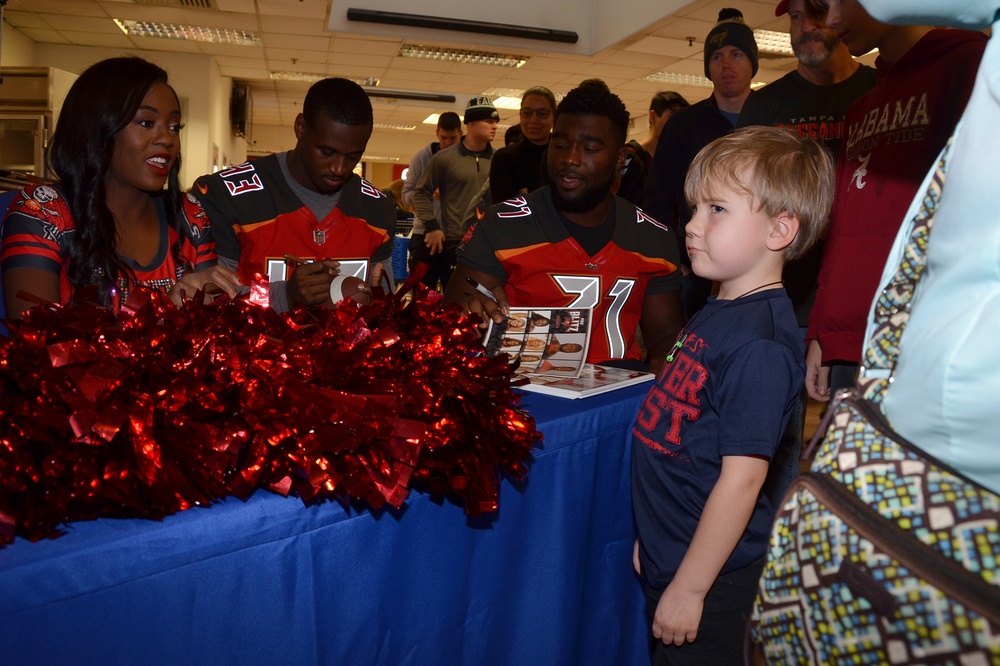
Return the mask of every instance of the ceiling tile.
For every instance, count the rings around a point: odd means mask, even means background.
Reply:
[[[242,67],[220,66],[220,72],[225,76],[245,81],[259,79],[263,79],[268,77],[268,72],[266,68]]]
[[[652,69],[663,66],[665,58],[661,55],[657,55],[620,50],[617,50],[600,59],[600,62],[608,64],[636,67],[640,67],[646,69]]]
[[[40,44],[70,44],[69,40],[63,36],[57,31],[50,29],[23,28],[17,30],[33,41]]]
[[[328,54],[324,51],[300,51],[292,49],[266,48],[264,49],[267,59],[274,65],[282,64],[282,69],[298,69],[292,61],[305,64],[306,63],[325,65],[328,60]]]
[[[330,49],[331,37],[325,37],[302,35],[291,35],[276,33],[265,32],[263,40],[265,47],[279,49],[292,49],[306,51],[315,51],[325,53]]]
[[[520,70],[521,69],[512,71],[499,80],[495,87],[527,88],[536,85],[547,85],[563,81],[570,72],[555,72],[547,71],[535,72]]]
[[[256,32],[260,29],[256,16],[252,14],[231,12],[224,12],[200,10],[186,10],[179,12],[181,16],[181,24]]]
[[[4,20],[12,26],[19,29],[28,28],[50,29],[52,26],[46,22],[42,16],[30,11],[16,11],[6,10],[4,13]]]
[[[324,25],[327,18],[327,0],[257,0],[257,5],[261,14],[268,14],[297,17],[309,19],[319,19],[323,21]]]
[[[126,35],[110,17],[82,17],[67,15],[58,15],[50,14],[43,17],[45,21],[54,28],[63,31],[85,32],[111,34],[123,36]]]
[[[293,17],[273,15],[261,15],[260,23],[266,33],[319,36],[331,37],[331,33],[327,32],[322,22],[310,21],[305,21],[298,17]]]
[[[440,74],[421,72],[417,72],[403,76],[390,74],[382,76],[380,80],[380,86],[384,87],[401,89],[414,88],[420,88],[448,80],[447,78]]]
[[[109,16],[123,20],[147,21],[176,24],[184,24],[184,18],[181,10],[173,8],[149,5],[138,5],[127,3],[117,3],[107,5]]]
[[[284,59],[275,59],[269,56],[267,64],[271,71],[287,71],[301,73],[311,75],[318,75],[325,77],[329,75],[329,71],[325,62],[316,63],[299,61],[293,64],[289,61]]]
[[[661,56],[678,57],[686,57],[701,53],[702,47],[698,42],[690,43],[687,40],[653,36],[648,36],[626,47],[625,53],[654,54]]]
[[[256,5],[254,0],[216,0],[217,5],[220,10],[226,12],[241,12],[253,14],[256,12]]]
[[[250,58],[216,57],[215,60],[220,69],[226,68],[245,69],[256,69],[266,73],[268,70],[266,62],[262,59]]]
[[[263,47],[246,46],[234,44],[220,44],[209,42],[201,42],[200,45],[201,52],[212,55],[237,57],[256,58],[264,59],[265,55]]]
[[[592,77],[603,78],[614,78],[627,79],[638,78],[647,74],[650,69],[643,67],[641,68],[610,65],[602,63],[595,63],[587,68],[588,75]]]
[[[65,15],[69,14],[84,17],[96,17],[107,16],[105,9],[97,2],[93,0],[73,0],[69,2],[65,0],[31,0],[26,2],[22,1],[18,4],[21,9],[29,9],[34,12]]]
[[[120,32],[116,35],[112,34],[81,32],[75,32],[62,30],[61,33],[68,39],[70,43],[82,46],[90,46],[131,49],[134,45],[128,36]]]
[[[362,55],[383,56],[387,56],[391,57],[396,55],[399,49],[399,42],[393,41],[392,42],[363,39],[345,39],[338,36],[333,39],[330,50],[337,53],[348,53]]]
[[[453,63],[449,62],[412,58],[394,57],[389,69],[404,70],[413,70],[446,73],[452,68]]]
[[[131,36],[131,40],[136,44],[139,49],[145,49],[153,51],[165,51],[185,53],[202,53],[201,47],[200,43],[183,40],[153,37],[135,36]]]
[[[586,61],[573,60],[569,59],[541,56],[531,58],[521,69],[527,71],[533,71],[538,70],[552,72],[562,72],[567,73],[580,71],[581,67]]]
[[[388,68],[392,61],[392,56],[376,56],[361,54],[330,52],[326,57],[327,62],[334,63],[340,66],[349,66],[356,65],[367,68],[377,68],[381,70]]]

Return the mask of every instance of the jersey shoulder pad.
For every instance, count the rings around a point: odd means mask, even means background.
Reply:
[[[363,195],[377,199],[382,198],[389,198],[386,194],[377,188],[363,177],[359,177],[360,185],[359,184],[360,190]]]
[[[196,239],[200,238],[210,226],[209,221],[205,212],[199,201],[190,193],[186,193],[183,199],[183,203],[182,210],[184,221],[187,225],[190,237]]]
[[[53,226],[60,231],[68,231],[75,228],[75,223],[67,201],[60,190],[53,186],[45,184],[29,185],[17,195],[9,209],[10,213],[21,213]]]

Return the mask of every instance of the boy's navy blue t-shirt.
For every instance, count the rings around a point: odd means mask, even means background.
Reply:
[[[722,456],[749,455],[772,458],[805,378],[804,345],[789,298],[780,287],[730,301],[719,301],[713,297],[684,330],[690,334],[672,362],[664,366],[640,408],[633,431],[632,454],[633,505],[641,543],[640,554],[642,570],[647,583],[656,589],[665,588],[674,576],[693,537],[704,506],[721,472]],[[743,568],[764,555],[775,507],[761,494],[741,540],[723,568],[723,574]]]

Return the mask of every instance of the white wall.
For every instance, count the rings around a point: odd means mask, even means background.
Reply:
[[[34,62],[35,54],[35,43],[27,37],[9,25],[4,21],[0,27],[2,31],[2,52],[0,52],[0,66],[6,67],[13,66],[32,66],[38,64]]]
[[[252,123],[251,136],[252,145],[249,149],[255,153],[262,154],[287,151],[294,147],[296,143],[293,128],[283,126]]]

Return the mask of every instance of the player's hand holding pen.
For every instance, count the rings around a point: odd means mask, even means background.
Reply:
[[[305,261],[291,255],[285,255],[285,260],[295,268],[287,281],[286,286],[289,303],[300,303],[310,308],[321,305],[330,299],[330,284],[334,277],[339,274],[339,262],[331,259],[326,259],[319,261]]]
[[[503,285],[497,286],[490,290],[471,277],[466,275],[465,280],[475,291],[470,293],[467,305],[470,312],[478,314],[483,320],[479,328],[486,328],[490,318],[497,324],[503,323],[509,311],[509,305]]]

